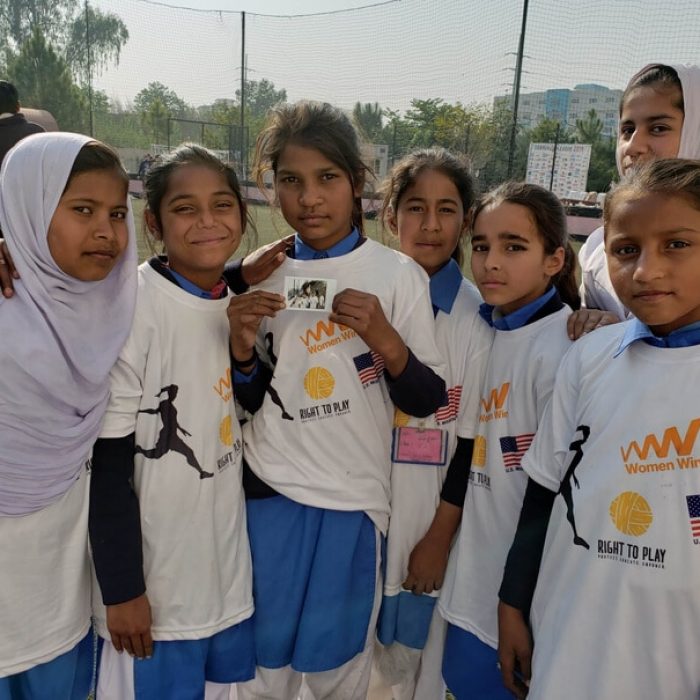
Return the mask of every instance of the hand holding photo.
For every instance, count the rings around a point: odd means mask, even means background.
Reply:
[[[336,280],[286,276],[285,279],[284,294],[288,310],[321,311],[331,312],[332,303],[336,290]]]

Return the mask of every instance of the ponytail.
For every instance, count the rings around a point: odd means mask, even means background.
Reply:
[[[570,306],[573,310],[577,310],[581,307],[581,302],[576,274],[577,262],[577,256],[570,242],[567,242],[564,248],[565,254],[564,263],[562,269],[552,278],[552,282],[556,288],[563,302]]]

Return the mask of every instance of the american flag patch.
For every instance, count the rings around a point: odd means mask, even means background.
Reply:
[[[381,378],[384,368],[384,362],[382,357],[376,353],[370,351],[352,358],[359,376],[361,383],[366,386],[376,382]]]
[[[530,446],[535,435],[535,433],[514,436],[500,437],[500,444],[505,468],[507,472],[521,469],[521,461],[524,454]]]
[[[700,495],[690,495],[686,497],[690,528],[693,538],[700,538]]]
[[[445,401],[437,410],[435,414],[436,420],[439,422],[447,422],[457,418],[462,392],[462,386],[456,386],[447,390]]]

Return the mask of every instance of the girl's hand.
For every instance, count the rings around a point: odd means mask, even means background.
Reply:
[[[257,332],[261,322],[266,317],[274,318],[278,310],[285,309],[284,296],[261,290],[255,291],[233,296],[227,310],[229,320],[231,349],[234,359],[239,362],[243,362],[251,357],[255,344]]]
[[[604,326],[622,322],[615,313],[594,309],[581,308],[570,315],[567,322],[567,331],[570,339],[575,341],[587,333]]]
[[[15,267],[4,239],[0,238],[0,285],[3,295],[7,298],[13,297],[14,289],[13,279],[19,279],[19,275]]]
[[[441,541],[426,535],[416,545],[410,555],[408,567],[408,576],[402,585],[404,589],[409,590],[418,595],[425,593],[430,593],[441,588],[444,580],[444,576],[447,565],[449,550],[449,541],[446,547]]]
[[[276,269],[283,263],[286,257],[286,251],[294,244],[294,234],[285,238],[260,248],[246,256],[243,261],[241,271],[242,276],[245,283],[250,286],[258,284],[266,279]]]
[[[332,321],[353,329],[367,345],[384,359],[385,366],[392,378],[397,378],[404,370],[408,361],[408,349],[400,336],[386,318],[378,298],[374,295],[348,288],[335,295],[332,306],[332,312],[328,318]]]
[[[153,641],[151,635],[151,626],[152,622],[150,605],[145,593],[140,596],[124,603],[106,606],[106,620],[112,643],[118,652],[126,651],[129,655],[140,659],[149,658],[153,655]]]
[[[501,601],[498,606],[499,640],[498,654],[501,673],[505,687],[519,699],[526,699],[531,675],[531,663],[533,644],[528,626],[520,610]]]

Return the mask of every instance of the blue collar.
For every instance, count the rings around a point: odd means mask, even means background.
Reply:
[[[295,234],[294,247],[294,258],[298,260],[309,260],[339,257],[352,251],[357,245],[360,239],[360,232],[355,226],[348,235],[329,248],[323,251],[319,251],[312,248],[302,241],[298,233]]]
[[[551,300],[556,295],[557,291],[555,287],[551,286],[544,294],[528,304],[505,316],[501,315],[494,306],[484,303],[480,305],[479,313],[489,325],[499,330],[505,331],[518,329],[528,324],[531,318]]]
[[[149,261],[150,266],[157,272],[174,284],[190,294],[197,297],[207,299],[219,299],[227,296],[228,290],[227,284],[223,278],[210,290],[205,290],[199,287],[169,267],[167,256],[154,256]]]
[[[432,275],[430,279],[430,294],[432,305],[447,314],[450,314],[463,279],[462,273],[457,263],[454,259],[450,259],[443,267]]]
[[[224,284],[222,290],[221,283],[217,284],[212,290],[207,291],[199,287],[169,267],[169,272],[181,288],[194,296],[206,299],[216,299],[221,298],[226,295],[226,285]]]
[[[655,347],[672,348],[686,347],[700,345],[700,322],[691,323],[672,332],[666,336],[660,337],[655,335],[648,326],[635,317],[627,322],[627,326],[619,347],[613,357],[619,356],[633,343],[640,340]]]

